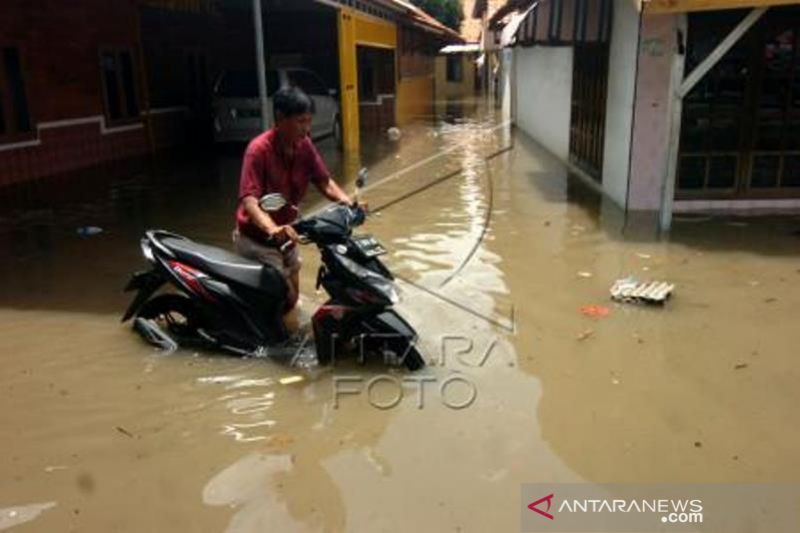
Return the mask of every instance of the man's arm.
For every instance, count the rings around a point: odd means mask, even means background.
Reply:
[[[270,215],[261,209],[258,202],[259,198],[264,192],[262,181],[265,163],[263,153],[252,142],[245,154],[240,181],[239,198],[244,211],[252,223],[271,238],[282,240],[288,239],[297,240],[297,236],[292,228],[276,224]]]
[[[329,177],[315,181],[317,187],[323,195],[331,201],[343,203],[347,205],[352,206],[354,202],[351,199],[338,185],[334,180]]]
[[[275,223],[269,214],[262,210],[257,199],[253,196],[247,196],[242,199],[242,204],[249,218],[258,228],[264,232],[271,238],[275,238],[281,242],[287,239],[294,241],[298,241],[298,236],[294,229],[289,225],[282,226]]]
[[[321,156],[315,146],[309,140],[311,155],[309,173],[313,182],[318,189],[325,197],[334,202],[339,202],[351,206],[354,204],[353,200],[345,193],[331,177],[330,173]]]

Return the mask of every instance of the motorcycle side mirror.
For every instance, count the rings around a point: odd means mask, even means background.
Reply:
[[[265,195],[260,198],[259,203],[260,208],[264,211],[269,212],[277,211],[284,207],[288,203],[281,193],[271,193]]]
[[[365,167],[359,171],[356,181],[356,187],[362,188],[366,185],[368,178],[368,169]]]

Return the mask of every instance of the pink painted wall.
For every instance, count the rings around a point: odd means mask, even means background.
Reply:
[[[654,211],[660,209],[662,180],[666,171],[669,139],[670,116],[668,103],[672,63],[672,55],[675,45],[675,24],[674,15],[643,16],[640,40],[632,144],[630,186],[628,192],[628,209],[635,211]]]

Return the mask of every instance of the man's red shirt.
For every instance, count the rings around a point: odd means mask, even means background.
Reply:
[[[323,186],[330,178],[330,174],[322,158],[309,137],[304,138],[295,144],[293,156],[288,156],[279,148],[277,140],[277,130],[273,128],[260,135],[251,141],[246,150],[240,179],[239,196],[239,204],[236,214],[236,221],[239,232],[257,241],[263,241],[268,237],[250,219],[243,207],[242,200],[248,196],[253,196],[257,199],[268,193],[281,193],[289,203],[280,210],[269,214],[276,224],[283,225],[293,222],[297,215],[297,209],[305,194],[311,181]]]

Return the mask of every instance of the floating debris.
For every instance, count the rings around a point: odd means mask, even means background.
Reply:
[[[86,227],[81,227],[77,229],[78,235],[83,236],[92,236],[97,235],[103,232],[102,228],[95,226],[84,226]]]
[[[305,379],[301,376],[296,376],[291,376],[279,379],[279,383],[282,385],[287,385],[295,383],[301,382]]]
[[[608,316],[611,312],[609,308],[604,306],[596,305],[587,305],[580,308],[580,312],[584,315],[593,318],[603,318]]]
[[[583,332],[577,336],[577,340],[579,341],[583,341],[589,338],[594,335],[594,330],[590,329],[588,329]]]
[[[123,427],[121,426],[116,426],[116,430],[120,433],[130,438],[134,438],[134,435]]]
[[[579,277],[587,279],[593,277],[593,274],[589,272],[579,272],[577,273],[578,277]]]
[[[612,299],[620,302],[633,303],[663,304],[671,295],[676,285],[667,282],[657,281],[639,282],[636,278],[628,277],[628,278],[617,280],[612,287],[610,291]]]

